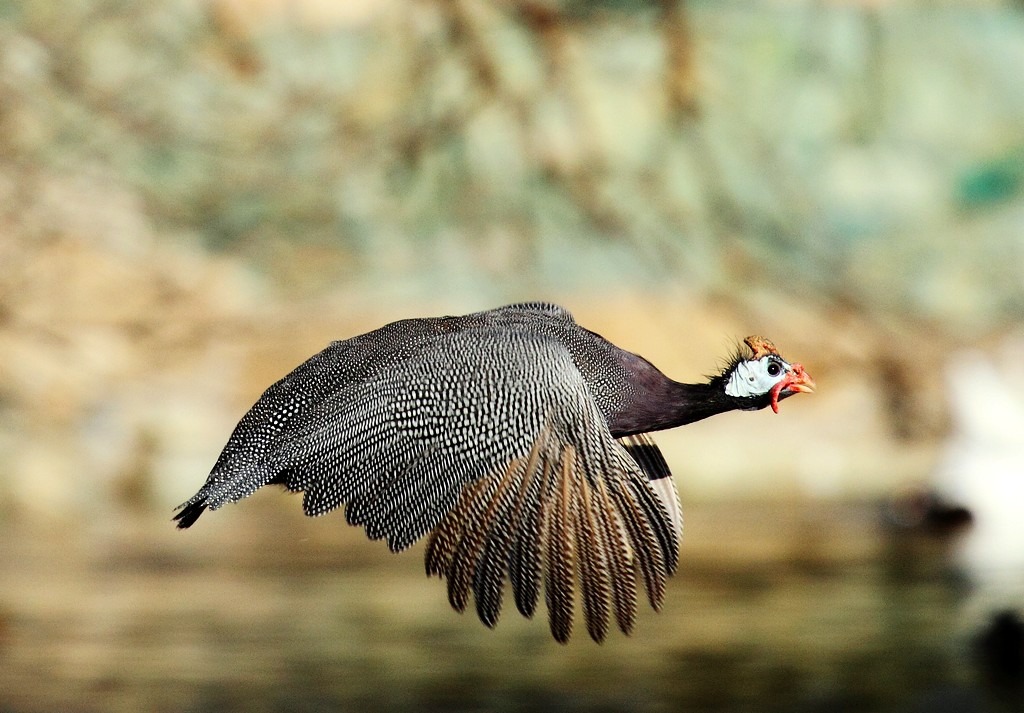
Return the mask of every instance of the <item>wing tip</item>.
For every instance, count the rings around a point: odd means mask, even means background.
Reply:
[[[193,525],[208,507],[208,504],[205,498],[201,498],[199,501],[188,503],[181,507],[179,512],[173,516],[172,520],[177,522],[176,528],[181,529],[186,529]]]

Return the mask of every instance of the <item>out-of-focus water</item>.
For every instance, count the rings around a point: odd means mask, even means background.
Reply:
[[[613,634],[602,647],[587,639],[581,621],[568,647],[551,641],[545,620],[525,621],[509,606],[495,631],[448,608],[442,582],[422,576],[422,549],[392,556],[381,543],[371,543],[337,516],[308,521],[278,492],[205,516],[188,532],[175,532],[166,517],[119,516],[58,531],[7,524],[2,532],[5,549],[0,565],[0,711],[325,711],[329,710],[560,711],[867,711],[1004,710],[971,663],[971,587],[948,562],[948,539],[885,532],[871,507],[822,504],[699,506],[689,508],[680,570],[671,583],[663,612],[642,611],[632,637]]]

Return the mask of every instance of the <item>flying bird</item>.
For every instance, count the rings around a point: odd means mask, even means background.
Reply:
[[[479,618],[490,628],[497,623],[508,581],[518,612],[532,618],[543,591],[553,637],[564,644],[570,638],[578,594],[589,636],[601,643],[612,621],[627,635],[633,629],[639,579],[654,610],[662,605],[666,579],[676,569],[682,524],[680,504],[667,462],[649,434],[733,410],[778,409],[780,400],[815,387],[802,365],[785,361],[769,339],[748,336],[724,370],[704,383],[688,384],[671,380],[644,358],[622,349],[577,323],[567,309],[534,301],[466,315],[401,320],[326,347],[269,388],[238,423],[202,488],[177,510],[177,527],[190,528],[203,512],[246,497],[262,486],[274,484],[303,494],[303,512],[316,517],[344,505],[347,521],[399,552],[427,534],[426,572],[446,579],[449,602],[461,613],[473,598]]]

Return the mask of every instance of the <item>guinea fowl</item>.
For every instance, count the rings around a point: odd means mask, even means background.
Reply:
[[[269,388],[239,422],[202,488],[175,514],[179,529],[191,526],[203,512],[242,499],[268,483],[303,492],[303,512],[317,517],[344,504],[348,523],[363,526],[371,539],[386,538],[392,551],[403,550],[428,533],[426,573],[446,578],[450,605],[464,612],[472,592],[479,618],[490,628],[497,623],[507,579],[519,612],[531,618],[543,588],[553,637],[564,644],[571,635],[578,578],[586,627],[594,641],[604,640],[612,615],[621,631],[630,634],[635,618],[638,576],[643,582],[652,608],[661,608],[667,575],[675,571],[682,526],[678,497],[666,461],[648,433],[686,424],[729,410],[778,409],[779,400],[813,389],[813,381],[800,364],[787,363],[767,339],[749,336],[724,371],[702,384],[673,382],[644,358],[619,348],[576,323],[569,311],[549,303],[523,303],[463,316],[403,320],[328,346]]]

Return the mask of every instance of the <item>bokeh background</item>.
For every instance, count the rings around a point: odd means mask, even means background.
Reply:
[[[927,1],[443,0],[26,0],[0,3],[0,639],[0,711],[626,710],[811,711],[1022,710],[1024,640],[1024,114],[1024,6],[1011,0]],[[554,645],[543,624],[508,612],[494,632],[447,609],[442,582],[422,578],[421,547],[395,557],[345,524],[341,513],[306,520],[296,498],[270,491],[205,517],[187,533],[172,530],[171,510],[199,488],[236,421],[267,385],[328,343],[403,317],[461,313],[533,298],[561,302],[584,324],[687,381],[715,371],[740,337],[763,332],[817,378],[819,393],[786,401],[780,413],[730,414],[658,436],[682,495],[688,532],[663,613],[642,613],[634,636]]]

